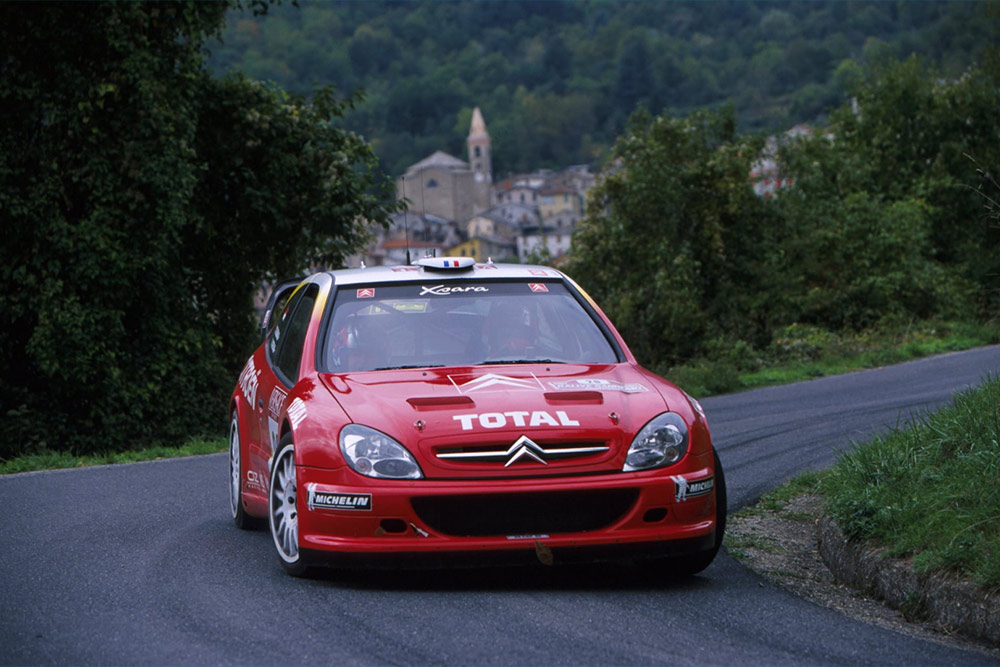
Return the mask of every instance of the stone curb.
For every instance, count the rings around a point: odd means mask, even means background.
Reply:
[[[935,575],[917,575],[906,560],[890,558],[883,549],[851,541],[846,538],[832,518],[822,515],[817,526],[817,536],[820,555],[838,581],[873,594],[891,606],[904,612],[924,615],[942,627],[971,638],[981,639],[1000,647],[1000,591],[989,592],[973,584]]]

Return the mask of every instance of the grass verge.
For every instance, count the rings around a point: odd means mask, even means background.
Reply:
[[[800,518],[789,514],[789,502],[804,495],[820,495],[825,512],[832,516],[849,539],[869,541],[887,548],[890,556],[911,558],[916,572],[949,572],[988,588],[1000,587],[1000,378],[990,377],[978,388],[958,393],[950,405],[844,452],[831,470],[805,473],[760,498],[759,502],[736,513],[736,519],[757,517],[772,513],[794,520]],[[768,537],[755,535],[752,541],[734,540],[729,546],[734,557],[742,558],[744,548],[760,548]]]
[[[1000,326],[996,323],[979,324],[975,323],[934,322],[915,324],[886,324],[875,331],[835,333],[814,327],[796,324],[785,328],[765,350],[757,350],[743,342],[715,341],[709,344],[708,356],[667,370],[663,374],[698,398],[712,395],[796,382],[831,375],[884,366],[934,355],[1000,343]]]
[[[193,439],[184,445],[176,447],[154,447],[146,449],[81,456],[66,453],[47,451],[22,456],[6,461],[0,461],[0,474],[11,474],[41,470],[74,468],[98,465],[127,463],[216,453],[227,450],[228,442],[224,437],[213,439]]]
[[[845,453],[820,485],[828,511],[850,539],[879,541],[893,556],[911,557],[917,573],[935,570],[954,572],[987,587],[1000,586],[1000,378],[991,377],[979,387],[956,395],[952,404],[907,426],[876,438]]]

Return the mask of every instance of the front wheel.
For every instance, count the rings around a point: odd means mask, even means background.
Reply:
[[[708,551],[688,556],[676,557],[668,559],[665,564],[666,571],[672,576],[690,576],[698,573],[707,568],[715,558],[722,544],[726,525],[727,507],[727,496],[724,472],[717,452],[713,452],[715,473],[716,518],[715,541],[713,547]]]
[[[294,576],[306,576],[310,569],[305,563],[299,550],[298,511],[298,494],[294,450],[291,434],[286,434],[279,443],[278,452],[273,462],[268,499],[268,522],[275,547],[281,564],[288,573]]]

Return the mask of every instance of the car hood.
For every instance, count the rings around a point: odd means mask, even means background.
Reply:
[[[416,456],[426,478],[484,478],[594,473],[621,469],[631,439],[648,420],[668,409],[657,380],[629,364],[576,365],[552,364],[386,371],[321,375],[322,380],[353,422],[369,426],[390,435]]]

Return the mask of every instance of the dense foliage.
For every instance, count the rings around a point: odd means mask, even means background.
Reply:
[[[992,51],[981,65],[952,80],[912,59],[858,71],[850,87],[855,101],[833,112],[829,126],[809,137],[786,140],[778,162],[781,175],[795,182],[768,199],[753,194],[749,170],[761,147],[734,132],[731,113],[705,112],[678,119],[640,115],[614,148],[613,169],[593,192],[588,214],[577,233],[568,267],[607,309],[640,359],[660,369],[701,356],[732,356],[731,350],[763,350],[790,327],[810,326],[827,331],[860,330],[895,323],[936,319],[995,318],[1000,314],[1000,233],[988,196],[995,181],[979,165],[1000,165],[1000,62]]]
[[[720,330],[752,340],[768,331],[767,304],[759,303],[776,268],[772,265],[778,220],[750,187],[747,175],[760,146],[737,137],[731,111],[716,113],[703,112],[681,119],[638,114],[615,148],[616,161],[611,171],[591,193],[590,213],[574,236],[572,256],[566,267],[570,274],[579,276],[618,326],[639,358],[659,364],[679,362],[703,352],[706,339]]]
[[[816,119],[845,100],[845,59],[865,63],[917,53],[939,64],[945,76],[958,76],[997,36],[991,32],[992,3],[971,2],[615,2],[599,1],[493,2],[381,2],[301,2],[301,9],[287,6],[260,18],[231,13],[220,43],[212,45],[212,66],[219,71],[242,70],[252,78],[275,81],[287,89],[307,93],[316,83],[332,84],[342,91],[366,90],[366,100],[346,116],[347,126],[369,138],[389,173],[399,175],[409,165],[439,149],[461,157],[472,107],[481,107],[493,139],[495,174],[587,163],[597,166],[639,104],[654,114],[683,116],[699,109],[732,104],[742,131],[778,130]]]
[[[796,185],[777,199],[779,209],[795,233],[789,258],[802,282],[795,304],[798,318],[833,327],[863,327],[889,315],[922,320],[933,316],[990,318],[1000,315],[1000,228],[988,213],[976,191],[985,177],[977,168],[977,161],[996,169],[1000,161],[1000,51],[986,54],[983,63],[950,80],[913,57],[903,62],[888,62],[862,72],[852,87],[854,103],[834,112],[827,134],[789,145],[784,153],[785,170],[796,176]]]
[[[996,317],[1000,308],[1000,264],[996,169],[1000,161],[1000,66],[993,51],[962,75],[962,66],[989,41],[991,3],[840,4],[712,3],[355,3],[282,9],[273,19],[254,18],[222,3],[99,3],[0,3],[0,274],[6,287],[0,298],[7,325],[0,333],[0,413],[6,426],[0,457],[47,448],[83,452],[187,438],[222,422],[225,395],[254,338],[251,300],[260,281],[302,270],[310,262],[336,264],[365,237],[364,220],[383,221],[390,210],[371,147],[340,123],[363,129],[390,160],[388,172],[444,146],[457,154],[474,104],[484,107],[494,139],[498,171],[593,160],[622,131],[568,267],[610,312],[643,361],[661,368],[701,355],[752,353],[794,331],[859,330],[887,321],[965,316]],[[842,105],[829,116],[829,132],[785,144],[780,161],[796,184],[769,201],[752,194],[747,174],[762,145],[739,129],[784,122],[807,87],[824,105],[850,93],[858,105]],[[217,68],[242,60],[251,77],[277,78],[297,93],[235,73],[219,79],[209,72],[204,47],[228,20],[225,47],[216,46]],[[882,57],[907,51],[930,34],[936,68]],[[367,101],[309,88],[314,81],[372,92]],[[628,116],[637,105],[663,113]],[[718,108],[688,113],[694,104]]]
[[[332,123],[346,108],[329,94],[317,95],[311,104],[242,78],[214,79],[206,70],[201,44],[222,25],[226,4],[128,3],[0,3],[0,215],[4,236],[0,249],[0,308],[6,319],[0,334],[0,410],[5,426],[0,457],[46,448],[85,452],[185,438],[223,424],[225,399],[253,332],[251,302],[258,283],[275,272],[300,271],[310,255],[333,263],[360,237],[362,218],[383,219],[387,210],[373,195],[372,153],[367,145]]]

